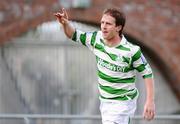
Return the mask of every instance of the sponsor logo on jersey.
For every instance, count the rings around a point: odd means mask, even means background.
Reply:
[[[97,64],[108,69],[112,71],[120,72],[124,72],[125,67],[119,66],[109,63],[104,62],[104,60],[100,59],[99,59]]]

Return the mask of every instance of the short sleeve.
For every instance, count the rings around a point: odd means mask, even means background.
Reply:
[[[135,51],[136,51],[132,58],[133,63],[133,67],[140,73],[141,73],[142,77],[145,78],[152,78],[153,76],[152,70],[149,64],[141,51],[140,47],[137,47]]]

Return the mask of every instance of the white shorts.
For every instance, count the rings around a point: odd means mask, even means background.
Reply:
[[[130,117],[133,116],[136,109],[136,101],[138,100],[134,99],[136,100],[120,101],[107,101],[101,100],[100,109],[101,114],[102,118],[102,124],[129,124],[130,122]]]

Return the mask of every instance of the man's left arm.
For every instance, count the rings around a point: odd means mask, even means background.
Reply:
[[[133,63],[133,67],[139,72],[140,72],[145,82],[146,92],[146,100],[145,102],[143,115],[144,119],[148,120],[152,120],[154,118],[155,114],[155,110],[154,95],[154,82],[153,73],[151,68],[149,64],[146,60],[146,59],[142,53],[140,47],[136,47],[135,51],[136,51],[132,58]]]

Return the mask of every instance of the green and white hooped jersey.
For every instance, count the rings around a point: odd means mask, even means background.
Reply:
[[[129,100],[133,99],[139,95],[138,91],[136,87],[135,86],[135,80],[136,70],[142,74],[143,78],[149,78],[153,77],[151,68],[144,57],[141,51],[139,46],[135,45],[132,44],[127,41],[123,35],[121,42],[117,47],[109,47],[106,45],[104,43],[101,31],[89,32],[83,32],[78,30],[77,29],[73,35],[72,40],[76,42],[79,42],[90,49],[95,55],[97,64],[98,81],[100,96],[101,99],[118,100]]]

